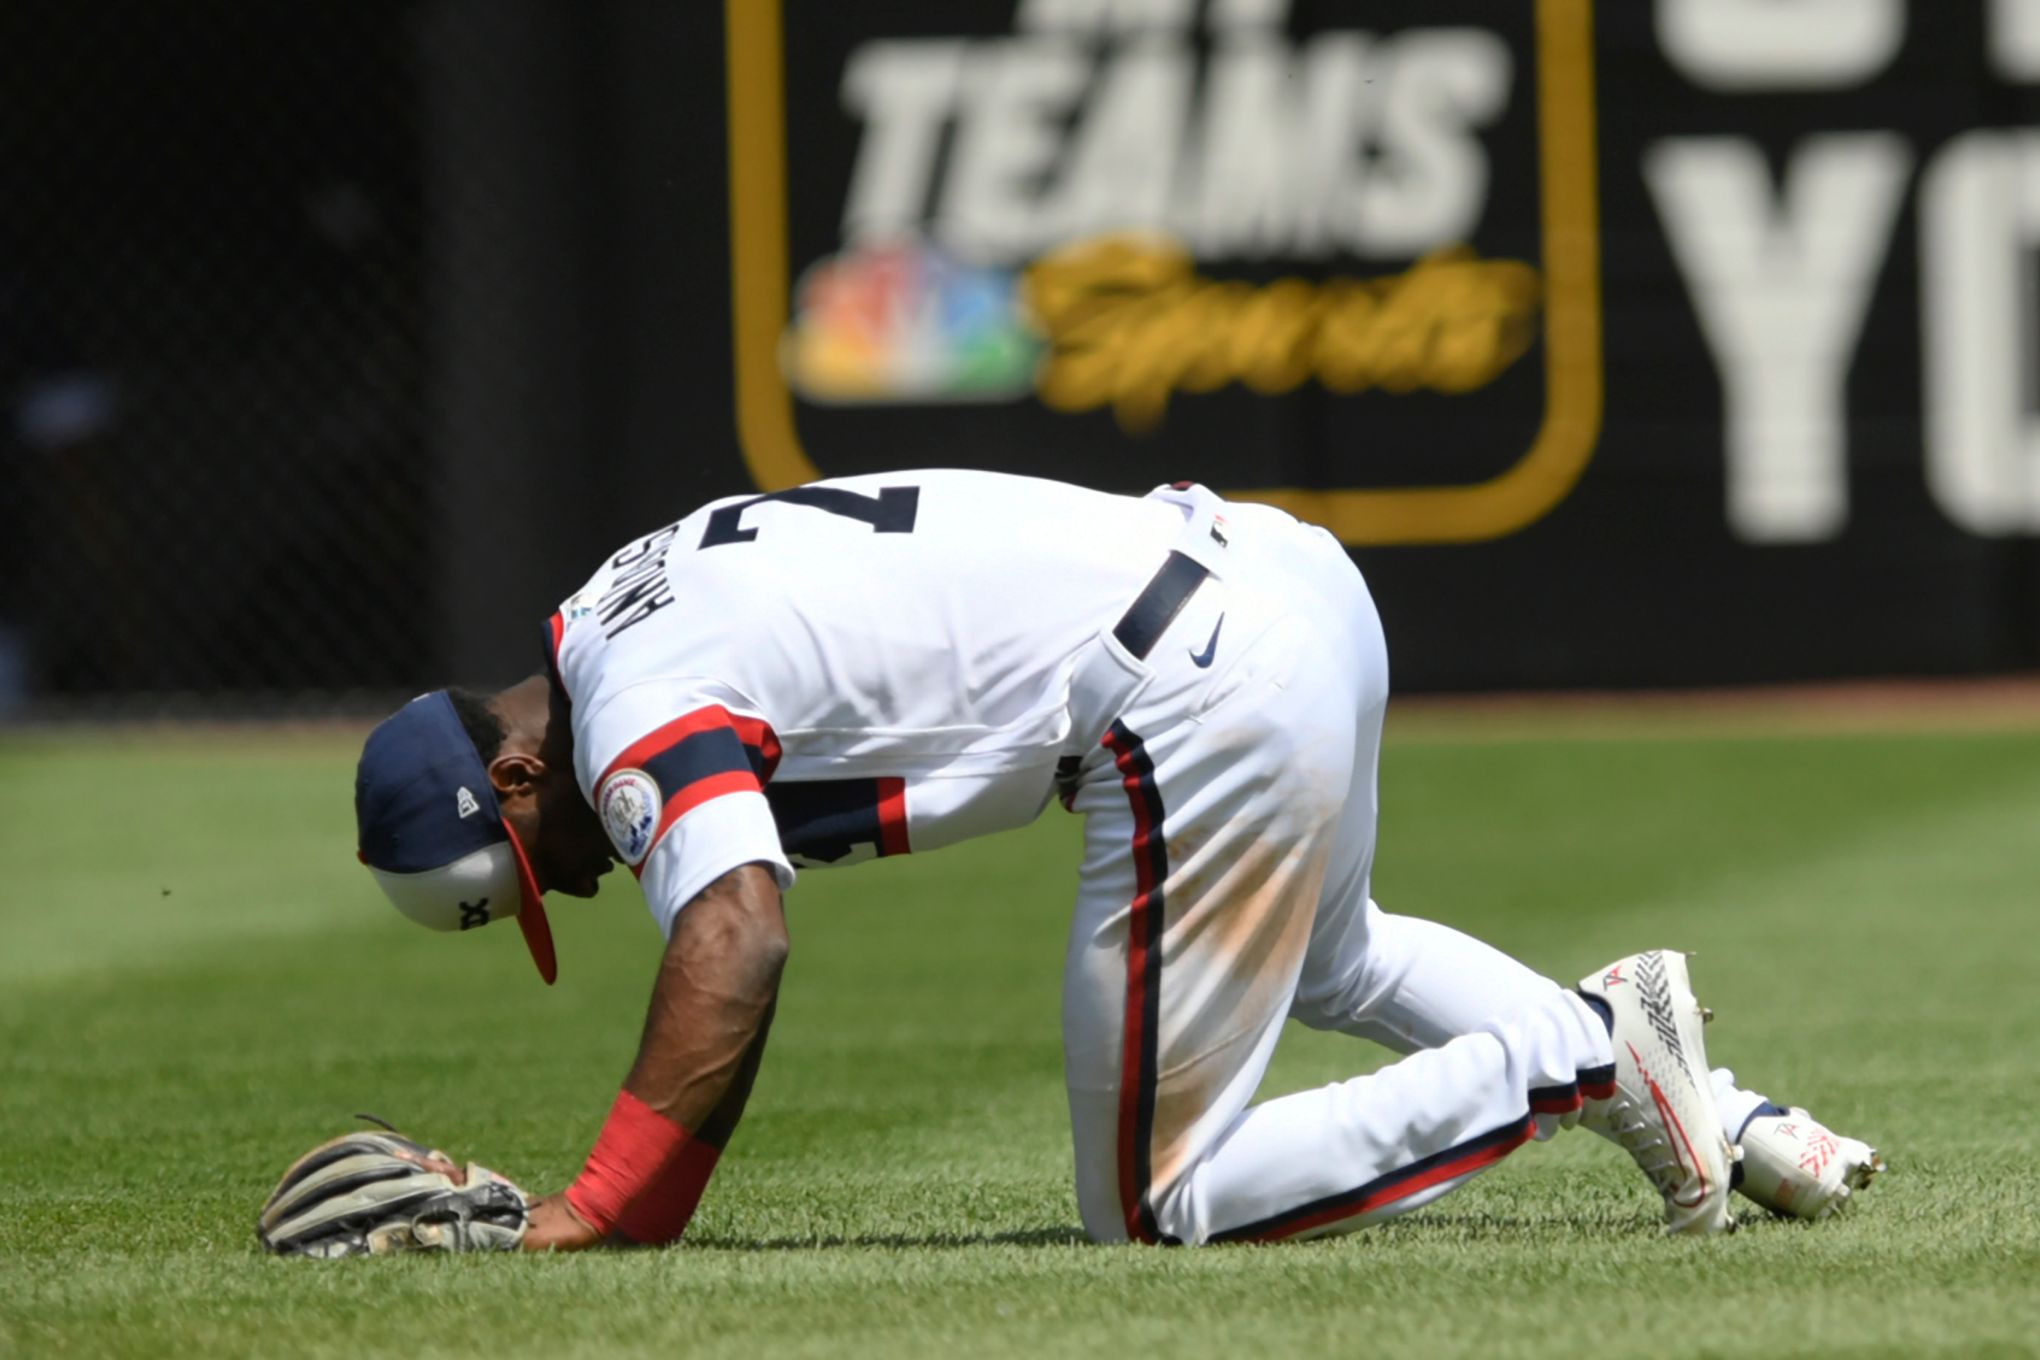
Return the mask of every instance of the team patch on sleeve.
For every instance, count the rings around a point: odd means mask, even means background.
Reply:
[[[605,777],[598,789],[595,802],[598,813],[613,845],[627,866],[637,868],[650,851],[663,809],[663,798],[655,781],[644,771],[632,767],[614,771]]]
[[[622,861],[637,872],[665,832],[689,811],[714,798],[734,793],[762,791],[778,762],[780,745],[768,725],[758,719],[735,715],[718,706],[708,706],[683,716],[633,743],[611,761],[596,788],[595,807]]]

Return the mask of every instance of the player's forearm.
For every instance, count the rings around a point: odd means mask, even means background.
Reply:
[[[753,864],[725,876],[681,910],[657,980],[637,1058],[587,1168],[567,1194],[546,1197],[535,1206],[527,1245],[537,1249],[573,1249],[609,1242],[660,1242],[678,1237],[741,1114],[759,1066],[788,946],[778,888],[769,871]]]
[[[703,1132],[733,1090],[740,1091],[735,1110],[739,1113],[755,1072],[789,948],[778,887],[769,870],[749,864],[720,879],[680,912],[654,990],[636,1061],[626,1079],[624,1088],[658,1113],[688,1129]]]
[[[727,1146],[729,1139],[742,1116],[762,1061],[777,1000],[769,1007],[750,1046],[729,1085],[715,1107],[696,1128],[695,1137],[719,1150]]]

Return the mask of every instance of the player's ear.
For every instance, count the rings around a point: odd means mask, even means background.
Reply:
[[[500,801],[516,797],[535,795],[546,774],[547,764],[535,754],[506,752],[497,756],[488,767],[491,784]]]

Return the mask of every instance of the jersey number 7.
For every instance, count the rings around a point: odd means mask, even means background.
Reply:
[[[712,512],[698,548],[704,549],[725,544],[755,541],[759,530],[741,526],[742,517],[751,507],[768,502],[782,502],[804,506],[868,524],[875,533],[911,533],[916,523],[920,487],[910,486],[884,487],[873,497],[833,487],[805,486],[760,495]]]

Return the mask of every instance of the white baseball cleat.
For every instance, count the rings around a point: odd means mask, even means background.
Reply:
[[[1616,1064],[1613,1096],[1588,1103],[1581,1123],[1621,1145],[1659,1190],[1665,1202],[1668,1233],[1709,1234],[1731,1230],[1735,1224],[1728,1210],[1731,1170],[1737,1153],[1723,1133],[1701,1034],[1704,1014],[1691,989],[1685,954],[1674,951],[1648,951],[1619,960],[1580,982],[1580,993],[1609,1007]]]
[[[1745,1196],[1777,1214],[1811,1220],[1825,1219],[1843,1210],[1853,1193],[1867,1187],[1873,1177],[1885,1169],[1885,1162],[1876,1150],[1862,1141],[1837,1135],[1796,1106],[1781,1115],[1758,1115],[1749,1120],[1740,1134],[1743,1172],[1738,1188]]]

